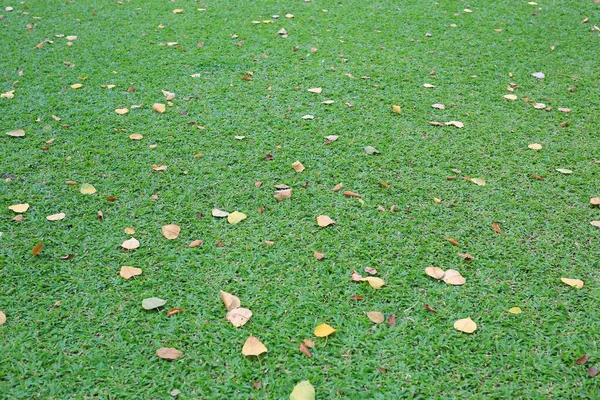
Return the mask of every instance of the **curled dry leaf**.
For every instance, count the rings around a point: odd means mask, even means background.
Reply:
[[[392,105],[392,109],[395,113],[400,114],[401,112],[401,107],[398,105]]]
[[[437,311],[431,307],[431,306],[426,303],[424,303],[424,308],[428,311],[433,312],[431,313],[437,314]]]
[[[544,181],[544,178],[537,174],[532,174],[531,176],[535,179],[542,181]]]
[[[177,225],[173,224],[169,224],[169,225],[162,226],[161,230],[163,235],[164,236],[168,239],[171,240],[176,239],[179,235],[181,228]]]
[[[472,261],[474,257],[468,253],[458,253],[459,256],[464,259],[468,263]]]
[[[342,189],[343,187],[343,183],[338,183],[340,184],[335,185],[333,189],[331,190],[335,191],[338,191]]]
[[[244,325],[248,322],[252,315],[251,309],[243,308],[239,307],[230,310],[226,315],[226,319],[233,325],[236,327],[239,327]]]
[[[442,269],[438,267],[430,266],[425,269],[426,274],[435,279],[439,280],[443,278],[445,273],[443,269]]]
[[[305,343],[301,343],[299,347],[299,351],[303,353],[306,357],[311,358],[312,356],[312,355],[308,347]]]
[[[201,246],[203,244],[203,240],[193,240],[188,246],[191,248],[193,248]]]
[[[8,209],[16,213],[20,213],[19,214],[26,212],[29,208],[31,206],[27,203],[24,203],[22,204],[17,204],[9,206]]]
[[[345,191],[343,192],[344,196],[349,197],[360,198],[361,196],[360,194],[349,191]]]
[[[328,216],[324,215],[321,215],[316,218],[317,222],[320,227],[326,227],[330,225],[335,224],[335,221],[333,220]]]
[[[250,335],[243,345],[242,352],[243,356],[258,356],[263,353],[268,352],[267,348],[254,336]]]
[[[23,219],[23,214],[19,214],[15,216],[12,220],[16,222],[21,222]]]
[[[120,270],[120,276],[125,279],[127,280],[135,276],[141,275],[142,273],[142,269],[129,266],[122,266]]]
[[[594,198],[590,198],[590,204],[593,205],[600,205],[600,197],[596,197]]]
[[[325,258],[325,254],[315,251],[314,252],[314,257],[318,260],[323,260]]]
[[[94,186],[90,184],[86,183],[83,183],[80,187],[80,193],[85,194],[92,194],[96,193],[96,190]]]
[[[25,135],[25,131],[22,129],[18,129],[14,130],[6,132],[6,136],[7,135],[11,137],[24,137]]]
[[[284,190],[280,190],[274,193],[274,198],[279,201],[283,201],[283,200],[291,198],[292,194],[292,189],[288,189]]]
[[[583,288],[584,284],[583,280],[577,279],[565,278],[561,278],[561,281],[566,284],[573,287],[578,288],[578,289]]]
[[[142,303],[142,307],[146,310],[150,310],[155,309],[161,307],[166,304],[166,300],[160,299],[161,298],[151,297],[153,298],[149,298],[143,299]]]
[[[228,216],[229,214],[229,212],[221,210],[215,208],[213,209],[212,210],[212,216],[219,218],[223,218]]]
[[[230,311],[234,309],[239,308],[241,304],[240,299],[236,296],[224,291],[220,291],[220,295],[222,300],[228,311]]]
[[[385,315],[380,312],[376,311],[366,312],[367,317],[374,323],[377,324],[383,323],[385,320]]]
[[[445,110],[445,106],[444,104],[436,103],[434,104],[432,104],[431,107],[437,109],[441,110]]]
[[[182,356],[183,354],[182,352],[174,348],[168,348],[162,347],[164,348],[161,348],[156,351],[156,355],[160,358],[170,360],[175,360]]]
[[[351,276],[351,280],[358,282],[362,281],[363,277],[359,274],[358,275],[357,271],[353,271],[352,275]]]
[[[379,289],[385,285],[385,281],[383,279],[376,277],[364,277],[366,278],[362,278],[361,281],[367,281],[370,285],[372,287],[375,289]]]
[[[172,308],[168,310],[167,309],[166,316],[169,317],[170,317],[177,314],[181,313],[186,309],[184,308]]]
[[[55,214],[47,216],[46,219],[50,221],[56,221],[64,219],[66,216],[66,214],[64,213],[57,213],[59,214]]]
[[[521,314],[522,312],[521,308],[517,307],[513,307],[509,309],[508,312],[512,314]]]
[[[120,115],[123,115],[129,113],[129,109],[127,108],[119,108],[115,109],[115,112]]]
[[[37,244],[37,245],[33,247],[32,251],[32,255],[35,256],[39,255],[43,249],[43,240]]]
[[[493,228],[496,233],[501,234],[502,232],[501,228],[500,227],[498,222],[493,222],[492,224]]]
[[[83,84],[77,83],[76,84],[72,84],[71,87],[73,89],[79,89],[83,87]]]
[[[133,250],[139,248],[140,246],[140,242],[136,239],[132,237],[132,238],[123,242],[121,246],[125,249],[129,250]]]
[[[445,271],[443,278],[442,278],[444,282],[450,285],[463,285],[466,281],[466,280],[458,271],[451,269],[449,269]]]
[[[473,333],[477,328],[477,326],[475,322],[471,320],[470,316],[469,318],[457,320],[454,324],[454,328],[459,331],[466,333]]]
[[[297,161],[292,164],[292,168],[297,172],[299,173],[305,170],[305,168],[300,161]]]
[[[248,216],[243,213],[236,211],[234,211],[227,216],[227,219],[230,224],[236,224],[247,218],[247,217]]]
[[[158,103],[154,103],[152,107],[152,111],[153,110],[156,112],[161,114],[165,112],[166,108],[165,104]]]
[[[451,238],[445,238],[445,240],[449,242],[453,245],[455,246],[459,246],[460,245],[458,241],[456,239],[449,237]]]
[[[314,335],[318,337],[326,337],[336,332],[336,329],[335,329],[329,325],[324,323],[317,326],[314,331]]]
[[[1,311],[0,312],[0,326],[4,324],[5,323],[7,318],[6,317],[5,313]]]
[[[350,300],[363,301],[366,299],[362,296],[358,295],[352,295],[350,298]]]
[[[312,384],[307,380],[306,381],[302,381],[297,384],[293,389],[289,397],[290,400],[315,400],[316,396],[315,390]]]

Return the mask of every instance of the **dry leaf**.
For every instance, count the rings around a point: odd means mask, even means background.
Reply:
[[[593,205],[600,205],[600,197],[596,197],[594,198],[590,198],[590,204]]]
[[[43,249],[43,241],[42,239],[32,250],[32,255],[35,256],[39,255]]]
[[[132,134],[128,137],[132,140],[141,140],[143,139],[143,135],[136,133]]]
[[[375,147],[371,146],[366,146],[364,149],[365,154],[369,155],[378,154],[380,153]]]
[[[392,105],[392,108],[395,113],[400,114],[401,112],[401,107],[397,105]]]
[[[422,85],[424,86],[422,87],[427,88],[434,88],[436,87],[432,84],[426,83]]]
[[[449,242],[455,246],[459,246],[460,245],[458,241],[456,239],[452,238],[445,238],[445,240]]]
[[[561,278],[561,281],[566,284],[573,287],[578,288],[578,289],[583,288],[584,284],[583,280],[566,278]]]
[[[263,353],[268,352],[267,348],[254,336],[250,335],[250,336],[245,342],[242,349],[242,354],[245,356],[258,356]]]
[[[599,374],[600,372],[597,368],[593,367],[589,367],[587,371],[589,376],[592,378],[593,378]],[[596,0],[594,1],[597,2]]]
[[[12,220],[16,222],[21,222],[23,219],[23,214],[19,214],[15,216]]]
[[[132,237],[132,238],[123,242],[121,246],[126,249],[128,250],[132,250],[136,249],[140,247],[140,242],[136,239]]]
[[[429,121],[428,124],[435,126],[445,126],[445,124],[440,122],[434,121]]]
[[[335,221],[333,220],[328,216],[324,215],[321,215],[316,218],[317,222],[320,227],[326,227],[330,225],[335,224]]]
[[[335,332],[336,332],[336,329],[335,329],[329,325],[324,323],[316,327],[314,331],[314,335],[318,337],[326,337],[330,335]]]
[[[308,347],[303,343],[301,343],[299,347],[299,351],[303,353],[306,357],[311,358],[312,356],[312,355]]]
[[[374,323],[377,324],[383,323],[385,320],[385,316],[380,312],[376,311],[366,312],[367,317]]]
[[[314,118],[314,116],[309,114],[302,116],[302,119],[307,120],[313,120]]]
[[[146,310],[150,310],[155,309],[161,307],[166,304],[166,301],[162,299],[153,297],[154,298],[147,298],[142,301],[142,307]]]
[[[317,252],[318,251],[314,251],[314,256],[317,260],[321,260],[325,258],[325,254]]]
[[[366,272],[371,275],[375,275],[377,274],[377,270],[371,267],[365,267],[365,272]]]
[[[470,262],[473,260],[473,256],[468,253],[459,253],[457,254],[467,262],[469,263]]]
[[[473,333],[477,328],[477,326],[475,322],[470,319],[472,318],[465,318],[467,319],[463,319],[457,320],[454,324],[454,328],[462,332],[469,333]]]
[[[119,108],[115,109],[115,112],[120,115],[123,115],[129,113],[129,109],[127,108]]]
[[[532,76],[539,79],[543,79],[545,78],[545,74],[542,72],[534,72],[536,73],[532,73]]]
[[[292,168],[297,172],[299,173],[305,170],[305,167],[298,161],[297,161],[292,164]]]
[[[265,241],[265,245],[268,246],[272,246],[276,243],[272,241],[267,241],[269,240]]]
[[[555,170],[563,174],[572,174],[573,172],[574,171],[567,169],[559,168]]]
[[[0,98],[5,98],[10,99],[14,98],[14,96],[15,90],[10,90],[10,91],[3,93],[0,94]]]
[[[307,89],[308,91],[309,92],[319,94],[322,92],[322,88],[318,87],[320,88],[311,88]]]
[[[182,308],[172,308],[168,310],[167,309],[166,315],[167,317],[171,317],[172,316],[180,313],[184,311],[186,309]]]
[[[437,314],[437,311],[430,306],[426,303],[424,303],[424,308],[428,311],[433,312],[431,313]]]
[[[351,275],[351,280],[358,282],[362,281],[363,277],[361,275],[356,272],[358,271],[353,271],[353,273]]]
[[[450,285],[463,285],[466,281],[466,279],[457,271],[452,269],[448,269],[445,273],[442,279],[446,283]]]
[[[338,140],[339,136],[335,135],[329,135],[324,137],[330,142],[334,142]]]
[[[338,191],[342,189],[343,185],[343,183],[338,183],[340,184],[335,185],[333,189],[332,190],[334,191]]]
[[[214,208],[216,209],[212,209],[212,216],[219,218],[223,218],[228,216],[229,214],[229,212],[221,210]]]
[[[596,227],[600,228],[600,221],[591,221],[590,224]]]
[[[350,298],[350,300],[363,301],[366,299],[362,296],[358,295],[352,295]]]
[[[376,277],[364,277],[366,278],[362,278],[361,281],[366,281],[375,289],[379,289],[385,285],[385,283],[383,279]]]
[[[56,221],[64,219],[66,216],[66,214],[64,213],[57,213],[59,214],[55,214],[47,216],[46,219],[50,221]]]
[[[528,145],[528,148],[534,150],[540,150],[542,149],[542,145],[538,143],[533,143]]]
[[[544,181],[544,178],[537,174],[532,174],[531,176],[535,179],[542,181]]]
[[[434,104],[432,104],[431,107],[437,109],[441,110],[445,110],[445,106],[444,104],[436,103]]]
[[[233,325],[236,327],[239,327],[244,325],[248,322],[252,315],[251,310],[244,308],[239,307],[230,310],[226,315],[226,319]]]
[[[583,355],[574,362],[579,365],[584,365],[588,361],[590,357],[586,355]],[[1,321],[0,324],[1,326]]]
[[[163,171],[168,169],[168,166],[166,165],[162,165],[152,164],[151,167],[153,170],[158,171]]]
[[[316,396],[315,390],[308,380],[304,381],[300,381],[294,388],[289,397],[290,400],[315,400]]]
[[[426,274],[433,278],[438,280],[443,278],[445,273],[443,269],[442,269],[438,267],[430,266],[425,269]]]
[[[180,14],[184,13],[184,10],[182,9],[174,9],[173,12],[175,14]]]
[[[563,112],[568,113],[572,111],[570,108],[567,108],[559,107],[558,110],[559,111]]]
[[[191,242],[190,242],[188,246],[191,248],[193,248],[201,246],[203,244],[203,240],[195,240]]]
[[[168,239],[171,240],[176,239],[179,235],[181,228],[177,225],[173,224],[169,224],[169,225],[162,226],[161,230],[163,235]]]
[[[77,83],[70,86],[72,87],[70,88],[74,89],[78,89],[83,87],[83,84]]]
[[[516,95],[512,94],[506,94],[508,95],[504,95],[503,97],[508,100],[513,101],[517,100],[519,98]]]
[[[6,316],[4,312],[0,311],[0,326],[4,324],[6,321]]]
[[[482,187],[486,185],[486,182],[484,178],[472,178],[469,180],[477,185]]]
[[[165,112],[166,108],[165,104],[158,103],[154,103],[152,107],[152,111],[153,110],[156,112],[161,114]]]
[[[165,347],[161,348],[156,351],[156,355],[160,358],[170,360],[175,360],[182,356],[183,354],[182,352],[174,348],[163,348]]]
[[[361,196],[360,194],[351,192],[352,191],[345,191],[343,192],[344,196],[349,197],[360,198]]]
[[[135,232],[135,230],[134,229],[130,227],[126,227],[124,230],[125,233],[129,235],[133,235]]]
[[[247,218],[247,215],[237,211],[234,211],[227,216],[227,219],[230,224],[236,224]]]
[[[292,194],[292,189],[287,189],[285,190],[281,190],[274,193],[274,196],[276,200],[281,201],[291,198]]]
[[[397,316],[394,314],[390,314],[387,319],[388,324],[393,327],[395,327],[397,325],[396,320]]]
[[[320,103],[322,104],[329,105],[334,103],[334,100],[326,100],[322,102]]]
[[[132,277],[137,276],[142,274],[142,270],[139,268],[137,268],[129,266],[122,266],[120,272],[120,276],[124,278],[125,279],[129,279]]]
[[[80,187],[80,193],[85,194],[92,194],[96,193],[96,190],[94,186],[90,184],[86,183],[83,183]]]
[[[445,123],[446,127],[447,126],[451,125],[456,127],[459,128],[463,128],[464,126],[464,124],[462,122],[458,121],[450,121]]]
[[[513,307],[509,309],[508,312],[512,314],[521,314],[522,312],[521,308],[517,307]]]
[[[18,129],[14,130],[6,132],[6,136],[7,135],[11,137],[24,137],[25,135],[25,131],[22,129]]]
[[[26,212],[29,208],[31,206],[27,203],[22,203],[24,204],[17,204],[9,206],[8,209],[16,213],[22,213]]]
[[[496,233],[501,234],[502,232],[502,231],[498,223],[499,222],[493,222],[492,224],[493,228]]]
[[[241,305],[240,299],[236,296],[224,291],[220,291],[220,295],[224,304],[226,307],[228,311],[230,311],[234,309],[239,308]]]

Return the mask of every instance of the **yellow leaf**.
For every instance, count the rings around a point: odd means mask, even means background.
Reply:
[[[331,217],[324,215],[323,215],[316,217],[318,225],[321,227],[326,227],[330,225],[335,224],[335,221],[330,218]]]
[[[508,312],[512,314],[521,314],[522,312],[521,308],[517,307],[513,307],[509,309]]]
[[[55,214],[47,216],[46,219],[50,221],[56,221],[64,219],[66,216],[66,214],[64,213],[57,213],[59,214]]]
[[[290,400],[315,400],[316,396],[315,390],[312,384],[308,381],[302,381],[297,384],[294,388],[292,392],[289,397]]]
[[[456,127],[459,128],[463,128],[464,126],[464,124],[462,122],[458,121],[450,121],[445,123],[446,127],[447,126],[451,125]]]
[[[446,283],[450,285],[463,285],[466,281],[466,280],[458,271],[451,269],[450,269],[446,271],[442,279]]]
[[[477,185],[482,187],[486,185],[486,182],[484,178],[471,178],[470,180]]]
[[[542,149],[542,145],[538,143],[533,143],[528,145],[528,148],[534,150],[540,150]]]
[[[153,170],[158,171],[163,171],[168,169],[168,166],[166,165],[160,165],[160,166],[156,164],[152,164],[151,167]]]
[[[243,356],[253,356],[251,355],[257,356],[263,353],[268,352],[267,348],[255,337],[251,335],[246,341],[243,346],[242,351]]]
[[[78,89],[83,87],[83,84],[77,83],[70,86],[72,87],[70,88],[74,89]]]
[[[232,309],[239,308],[241,304],[240,299],[236,296],[224,291],[220,291],[220,296],[228,311],[231,311]]]
[[[469,318],[457,320],[454,324],[454,328],[462,332],[469,333],[473,333],[477,328],[477,326],[475,322],[471,320],[470,316]]]
[[[385,321],[385,315],[380,312],[376,311],[366,312],[367,317],[374,323],[377,324],[379,324]]]
[[[136,239],[132,237],[132,238],[123,242],[121,246],[126,249],[129,250],[131,250],[136,249],[140,247],[140,242]]]
[[[376,277],[364,277],[366,278],[362,278],[361,281],[366,281],[375,289],[379,289],[385,285],[385,283],[383,279]]]
[[[80,192],[83,194],[92,194],[96,193],[96,190],[93,185],[87,183],[83,183],[80,188]]]
[[[506,94],[508,95],[504,95],[503,97],[508,100],[513,101],[517,100],[519,98],[516,95],[512,94]]]
[[[297,161],[292,164],[292,168],[297,172],[299,173],[305,170],[305,168],[300,161]]]
[[[13,137],[24,137],[25,135],[25,131],[22,129],[17,129],[15,130],[14,130],[6,132],[6,135]]]
[[[583,287],[584,285],[583,281],[578,279],[562,278],[561,277],[561,281],[566,284],[570,286],[575,287],[579,289]]]
[[[125,233],[129,235],[133,235],[135,232],[135,230],[134,229],[130,227],[126,227],[124,230]]]
[[[247,218],[247,215],[237,211],[234,211],[227,216],[228,222],[231,224],[236,224]]]
[[[115,109],[115,112],[120,115],[123,115],[129,113],[129,109],[127,108],[117,108],[119,109]]]
[[[252,315],[251,309],[243,308],[240,307],[229,310],[226,315],[226,319],[233,325],[236,327],[239,327],[244,325],[248,322]]]
[[[401,112],[401,107],[397,105],[393,105],[392,108],[395,113],[400,114]]]
[[[40,241],[32,250],[32,255],[35,256],[39,255],[43,249],[43,241]]]
[[[310,88],[309,87],[308,92],[319,94],[322,92],[322,88]]]
[[[142,274],[142,270],[139,268],[137,268],[129,266],[122,266],[120,270],[120,276],[127,280],[128,279],[132,277],[137,276]]]
[[[184,10],[182,9],[174,9],[173,12],[175,14],[180,14],[184,13]]]
[[[173,224],[169,224],[169,225],[162,226],[161,231],[162,229],[162,233],[167,239],[171,240],[176,239],[179,235],[181,228],[177,225]]]
[[[161,348],[156,351],[156,355],[160,358],[170,360],[175,360],[182,356],[183,354],[182,352],[174,348],[163,348],[165,347]]]
[[[114,88],[116,86],[113,84],[104,84],[100,85],[101,88],[105,88],[110,89]]]
[[[16,213],[21,213],[25,212],[29,209],[30,205],[28,203],[24,203],[22,204],[18,204],[12,205],[8,207],[9,209],[10,210]]]
[[[135,133],[133,134],[132,134],[128,137],[132,140],[139,140],[143,139],[143,136],[141,134]]]
[[[0,311],[0,325],[3,325],[6,321],[6,316],[4,312]]]
[[[442,269],[438,267],[430,266],[425,269],[426,274],[433,278],[438,280],[443,278],[445,273],[443,269]]]
[[[158,103],[154,103],[156,104],[153,104],[152,109],[156,112],[161,114],[165,112],[166,108],[165,104]]]
[[[14,96],[15,90],[13,90],[0,94],[0,98],[6,98],[10,99],[14,98]]]
[[[329,325],[324,323],[316,327],[314,331],[315,336],[320,337],[326,337],[330,335],[335,332],[336,332],[336,329],[335,329]]]

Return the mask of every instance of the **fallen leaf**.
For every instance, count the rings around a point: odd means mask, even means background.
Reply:
[[[561,281],[566,284],[573,287],[578,288],[578,289],[583,288],[584,284],[583,280],[566,278],[561,278]]]
[[[171,240],[176,239],[179,235],[181,228],[177,225],[173,224],[169,224],[169,225],[162,226],[161,230],[163,235],[164,236],[168,239]]]
[[[83,87],[83,84],[77,83],[70,86],[72,87],[70,88],[75,89],[79,89]]]
[[[195,248],[201,246],[203,244],[203,240],[202,240],[198,239],[200,240],[195,240],[189,243],[188,247],[193,248]]]
[[[374,323],[377,324],[383,323],[385,320],[385,316],[380,312],[376,311],[366,312],[367,317]]]
[[[300,161],[297,161],[292,164],[292,168],[297,172],[299,173],[305,170],[305,168]]]
[[[486,182],[484,178],[472,178],[469,180],[477,185],[482,187],[486,185]]]
[[[168,348],[162,347],[164,348],[161,348],[156,351],[156,355],[160,358],[170,360],[175,360],[182,356],[183,354],[182,352],[174,348]]]
[[[292,189],[288,189],[284,190],[280,190],[274,193],[274,198],[279,201],[283,201],[283,200],[291,198],[292,194]]]
[[[493,222],[492,224],[493,228],[496,233],[501,234],[502,232],[502,231],[498,223],[499,222]]]
[[[534,72],[536,73],[532,73],[532,76],[538,79],[543,79],[545,78],[545,74],[542,72]]]
[[[378,154],[380,153],[375,147],[371,146],[367,146],[364,148],[364,152],[368,155]]]
[[[228,311],[230,311],[234,309],[239,308],[241,305],[240,299],[236,296],[224,291],[220,291],[220,295],[222,300]]]
[[[401,107],[398,105],[392,105],[392,109],[395,113],[400,114],[401,112]]]
[[[140,247],[140,242],[136,239],[132,237],[132,238],[123,242],[121,246],[126,249],[128,250],[132,250],[136,249]]]
[[[394,314],[390,314],[387,319],[387,323],[391,326],[393,327],[397,326],[396,320],[397,316]]]
[[[383,279],[376,277],[364,277],[366,278],[362,278],[361,281],[366,281],[375,289],[379,289],[385,285],[385,281]]]
[[[128,266],[122,266],[120,270],[120,276],[127,280],[135,276],[141,275],[142,273],[142,269],[134,267]]]
[[[459,246],[460,245],[458,241],[456,239],[449,237],[451,238],[445,238],[445,240],[449,242],[453,245],[455,246]]]
[[[254,336],[250,335],[243,345],[242,352],[243,356],[258,356],[263,353],[268,352],[267,348]]]
[[[600,372],[599,370],[594,367],[589,367],[587,371],[589,376],[592,377],[592,378],[597,376]]]
[[[344,196],[349,197],[360,198],[361,196],[360,194],[351,192],[352,191],[345,191],[343,192]]]
[[[540,150],[542,149],[542,145],[538,143],[533,143],[528,145],[528,148],[534,150]]]
[[[425,269],[426,274],[435,279],[439,280],[443,278],[445,273],[443,269],[442,269],[438,267],[430,266]]]
[[[186,309],[182,308],[171,308],[166,312],[166,316],[169,317],[173,316],[174,315],[178,314],[184,311]]]
[[[512,314],[521,314],[522,312],[521,308],[517,307],[513,307],[509,309],[508,312]]]
[[[43,240],[37,244],[37,245],[33,247],[32,251],[32,255],[35,256],[39,255],[43,249]]]
[[[586,355],[583,355],[574,362],[579,365],[584,365],[588,361],[590,357]]]
[[[106,200],[111,202],[119,200],[118,199],[118,197],[114,196],[108,196]]]
[[[142,301],[142,307],[146,310],[150,310],[155,309],[161,307],[166,304],[166,301],[162,299],[153,297],[154,298],[147,298]]]
[[[7,318],[4,312],[0,311],[0,326],[4,324],[5,323]]]
[[[358,282],[362,281],[363,277],[359,274],[358,275],[357,271],[353,271],[352,275],[351,276],[351,280]]]
[[[324,215],[321,215],[316,218],[317,222],[320,227],[326,227],[330,225],[335,224],[335,221],[333,220],[328,216]]]
[[[129,113],[129,109],[127,108],[119,108],[115,109],[115,112],[120,115],[123,115]]]
[[[467,262],[469,263],[470,262],[473,260],[473,256],[468,253],[459,253],[457,254]]]
[[[315,390],[308,380],[304,381],[300,381],[293,389],[289,397],[290,400],[315,400],[316,396]]]
[[[30,205],[28,203],[25,203],[21,204],[17,204],[9,206],[8,209],[16,213],[23,213],[27,211],[29,209]]]
[[[339,136],[335,135],[329,135],[324,137],[330,142],[334,142],[338,140]]]
[[[596,227],[600,228],[600,221],[591,221],[590,224]]]
[[[270,241],[265,241],[265,245],[268,246],[273,246],[275,243],[276,242]]]
[[[429,121],[428,124],[435,126],[445,126],[445,124],[440,122],[434,121]]]
[[[426,83],[422,85],[424,86],[422,87],[427,88],[434,88],[436,87],[432,84]]]
[[[64,260],[70,260],[74,258],[74,254],[70,254],[60,257],[60,260],[66,261]]]
[[[21,222],[23,219],[23,214],[19,214],[15,216],[12,220],[16,222]]]
[[[377,274],[377,270],[371,267],[365,267],[365,272],[366,272],[371,275],[375,275]]]
[[[441,110],[445,110],[445,106],[444,104],[436,103],[434,104],[432,104],[431,107],[437,109]]]
[[[320,88],[311,88],[307,89],[308,91],[309,92],[319,94],[322,92],[322,88],[318,87]]]
[[[596,197],[594,198],[590,198],[590,204],[593,205],[600,205],[600,197]]]
[[[517,100],[519,98],[516,95],[512,94],[506,94],[508,95],[504,95],[503,97],[508,100],[513,101]]]
[[[165,112],[166,108],[165,104],[158,103],[154,103],[152,107],[152,111],[153,110],[156,112],[161,114]]]
[[[128,137],[132,140],[138,140],[138,141],[143,139],[143,135],[136,133],[132,134]]]
[[[329,325],[324,323],[316,327],[314,331],[314,335],[318,337],[326,337],[336,332],[336,329],[335,329]]]
[[[237,211],[234,211],[227,216],[227,219],[230,224],[236,224],[247,218],[247,215]]]
[[[574,171],[567,169],[559,168],[555,170],[563,174],[572,174],[573,172]]]
[[[343,185],[343,183],[338,183],[340,184],[335,185],[333,189],[332,190],[334,191],[338,191],[342,189]]]
[[[542,181],[544,181],[544,178],[537,174],[532,174],[531,176],[536,179]]]
[[[10,90],[10,91],[3,93],[0,94],[0,98],[5,98],[10,99],[14,98],[14,96],[15,90]]]
[[[50,221],[56,221],[64,219],[66,216],[66,214],[64,213],[57,213],[59,214],[55,214],[47,216],[46,219]]]
[[[18,129],[14,130],[6,132],[6,136],[7,135],[11,137],[24,137],[25,135],[25,131],[22,129]]]
[[[216,209],[212,209],[212,216],[219,218],[223,218],[228,216],[229,214],[229,212],[221,210],[214,208]]]
[[[350,300],[363,301],[366,299],[362,296],[358,295],[352,295],[350,298]]]
[[[184,10],[182,9],[174,9],[173,12],[175,14],[180,14],[184,13]]]
[[[329,105],[334,103],[334,100],[326,100],[322,102],[320,103],[322,104]]]
[[[153,170],[158,171],[164,171],[168,169],[168,166],[166,165],[162,165],[152,164],[151,167]]]
[[[466,281],[466,280],[458,271],[451,269],[447,269],[449,270],[446,270],[444,275],[442,279],[446,283],[450,285],[463,285]]]
[[[252,315],[252,311],[246,308],[237,307],[239,308],[230,309],[226,315],[226,319],[233,325],[236,327],[239,327],[244,325],[248,322]]]
[[[135,230],[134,229],[130,227],[126,227],[124,230],[125,233],[129,235],[133,235],[135,232]]]
[[[471,320],[470,316],[469,318],[457,320],[454,324],[455,329],[465,333],[473,333],[477,328],[477,326],[475,322]]]
[[[92,194],[96,193],[96,190],[94,186],[90,184],[86,183],[83,183],[80,187],[80,193],[85,194]]]
[[[428,311],[433,312],[431,313],[437,314],[437,311],[430,306],[426,303],[424,303],[424,308]]]
[[[439,204],[443,201],[442,200],[438,198],[435,198],[433,199],[434,203]]]
[[[303,343],[301,343],[299,347],[299,351],[303,353],[306,357],[311,358],[312,356],[312,355],[308,347]]]
[[[98,220],[102,221],[104,218],[103,212],[100,209],[97,213]]]
[[[463,128],[464,126],[464,124],[462,122],[458,121],[450,121],[445,123],[446,126],[450,126],[450,125],[454,126],[458,128]]]
[[[324,254],[316,251],[315,250],[313,254],[314,256],[317,260],[321,260],[325,258],[325,254]]]

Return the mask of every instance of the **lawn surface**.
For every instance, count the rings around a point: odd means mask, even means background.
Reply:
[[[319,399],[476,398],[600,398],[599,377],[589,378],[588,367],[599,368],[600,230],[589,223],[600,218],[600,210],[590,205],[590,197],[599,197],[600,49],[600,5],[591,0],[485,1],[301,1],[29,1],[4,3],[0,23],[0,94],[14,90],[14,98],[0,98],[0,308],[8,318],[0,328],[0,397],[10,399],[168,399],[176,389],[181,399],[284,399],[299,381],[310,380]],[[235,293],[254,314],[246,326],[235,328],[227,321],[219,290]],[[428,265],[459,270],[467,283],[453,287],[424,274]],[[365,267],[375,268],[387,284],[378,290],[349,278],[354,270],[366,277]],[[258,358],[242,356],[241,347],[251,333],[270,350]],[[249,218],[235,225],[210,215],[213,208],[244,212]],[[369,310],[396,315],[396,326],[372,323],[365,315]],[[470,335],[453,329],[454,321],[471,316],[479,328]],[[154,355],[160,347],[177,347],[184,355],[172,363]],[[132,227],[141,247],[124,253],[125,227]],[[144,311],[141,301],[152,296],[168,300],[160,310]],[[292,198],[279,202],[273,198],[276,183],[292,187]],[[142,268],[144,274],[126,281],[118,275],[122,265]],[[167,223],[182,226],[178,239],[168,241],[160,232]],[[323,322],[338,330],[327,338],[316,338],[312,330]],[[177,94],[162,115],[152,110],[152,103],[168,104],[161,90]],[[297,350],[303,338],[315,341],[311,359]],[[30,203],[20,223],[9,205]],[[581,290],[561,283],[560,277],[581,279],[586,284]],[[328,214],[337,224],[321,229],[315,219]],[[433,126],[430,122],[461,121],[465,127]],[[80,194],[81,183],[93,184],[97,194]],[[297,174],[290,165],[298,159],[307,169]],[[185,307],[183,313],[166,318],[170,307]],[[4,133],[23,128],[26,137],[10,137]],[[464,177],[485,178],[486,186],[475,185]],[[46,215],[66,213],[62,221],[47,221]],[[32,248],[43,239],[44,249],[34,258]],[[341,194],[346,189],[361,194],[361,200]],[[583,354],[591,358],[585,366],[574,363]],[[380,154],[364,154],[365,146],[374,146]],[[507,311],[517,305],[524,312],[515,316]],[[469,253],[474,259],[467,264],[458,253]],[[327,135],[339,135],[339,140],[326,145]],[[196,238],[204,241],[198,248],[187,247]],[[152,164],[169,166],[164,172],[151,169]],[[128,137],[136,132],[144,136],[140,142]],[[312,252],[326,254],[319,262]],[[287,39],[276,33],[285,27]]]

